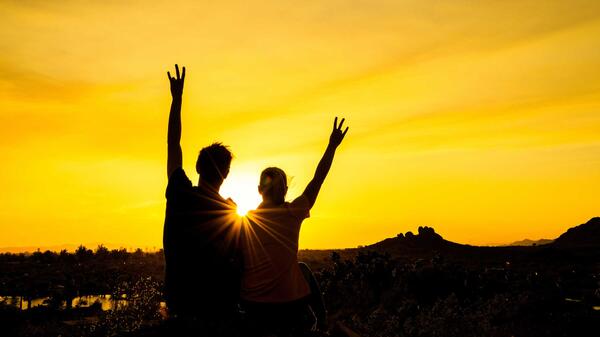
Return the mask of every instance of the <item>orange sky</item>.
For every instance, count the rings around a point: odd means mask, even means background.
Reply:
[[[183,112],[184,168],[195,182],[194,163],[198,149],[216,139],[230,145],[236,156],[224,193],[238,200],[254,199],[259,170],[272,164],[282,168],[293,178],[289,197],[295,197],[306,186],[325,147],[333,115],[345,115],[351,127],[315,206],[301,233],[301,248],[351,247],[367,244],[427,224],[450,240],[474,244],[504,243],[525,238],[552,238],[600,213],[600,1],[415,1],[300,1],[293,5],[279,1],[246,2],[156,1],[3,1],[0,5],[0,187],[0,247],[90,242],[122,243],[133,246],[161,247],[166,177],[166,129],[170,97],[166,73],[176,61],[188,67]]]

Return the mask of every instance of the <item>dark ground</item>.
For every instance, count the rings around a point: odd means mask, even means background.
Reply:
[[[446,241],[429,227],[420,228],[418,235],[405,234],[360,249],[338,250],[301,251],[299,259],[308,262],[316,273],[330,314],[330,335],[348,336],[346,327],[363,336],[597,336],[600,326],[600,241],[597,236],[600,220],[596,218],[565,233],[552,244],[530,247],[478,247],[461,245]],[[74,253],[0,254],[0,295],[20,295],[26,298],[49,297],[47,305],[23,311],[0,302],[0,321],[3,336],[105,336],[109,335],[146,336],[170,335],[171,325],[160,308],[163,264],[162,253],[109,251],[101,247],[94,252],[83,248]],[[65,299],[84,294],[111,294],[127,298],[130,304],[116,310],[103,312],[97,304],[87,308],[60,308]]]

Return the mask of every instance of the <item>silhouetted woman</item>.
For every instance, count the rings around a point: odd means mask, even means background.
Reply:
[[[336,116],[328,145],[312,179],[302,194],[291,202],[284,201],[288,189],[286,173],[277,167],[270,167],[261,172],[259,190],[263,200],[256,210],[249,212],[246,223],[243,228],[243,244],[244,266],[241,290],[241,297],[249,319],[251,333],[255,335],[275,334],[280,335],[300,335],[304,331],[313,329],[316,322],[315,316],[323,320],[325,312],[321,297],[316,289],[311,295],[311,288],[318,289],[308,265],[298,264],[297,256],[299,234],[302,221],[309,217],[309,211],[313,206],[322,185],[331,167],[335,152],[349,129],[342,130],[344,119],[338,125]]]

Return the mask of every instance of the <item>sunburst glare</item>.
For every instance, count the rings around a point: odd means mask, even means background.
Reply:
[[[251,174],[240,172],[241,173],[231,172],[225,181],[221,188],[220,194],[225,198],[231,198],[237,205],[237,211],[238,215],[242,216],[246,215],[248,211],[255,209],[261,203],[261,197],[257,190],[258,180],[258,174]]]

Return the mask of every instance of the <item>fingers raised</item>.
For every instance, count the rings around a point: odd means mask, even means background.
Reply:
[[[171,75],[169,71],[167,71],[167,73],[169,81],[172,81],[172,79]]]
[[[175,64],[176,74],[176,79],[179,80],[180,78],[180,73],[179,68],[177,64]]]
[[[345,118],[343,118],[338,126],[338,129],[341,130],[345,120]]]
[[[184,81],[186,73],[186,67],[184,66],[182,70],[182,78],[181,76],[182,83]]]
[[[334,120],[334,124],[333,126],[334,130],[337,129],[337,123],[338,117],[336,116]]]

